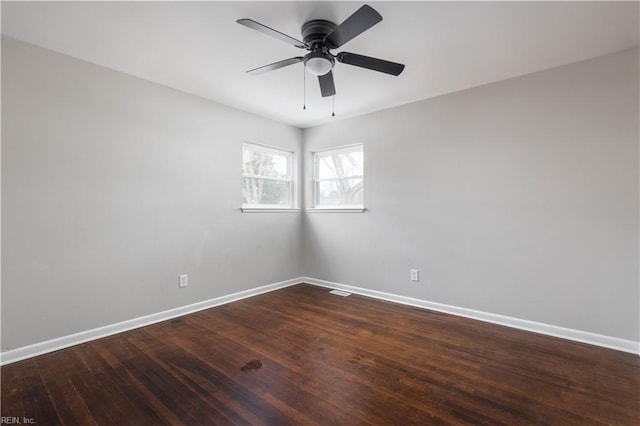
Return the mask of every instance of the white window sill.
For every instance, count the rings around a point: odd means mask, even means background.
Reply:
[[[363,213],[367,210],[364,208],[309,208],[304,211],[311,213]]]
[[[245,213],[297,213],[301,210],[297,208],[273,208],[251,207],[241,207],[240,210]]]

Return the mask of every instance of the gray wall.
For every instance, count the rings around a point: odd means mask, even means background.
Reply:
[[[145,315],[301,275],[301,214],[241,214],[241,145],[244,140],[300,150],[301,130],[280,124],[8,38],[2,38],[2,351]],[[189,273],[190,286],[179,290],[178,274]]]
[[[365,214],[312,213],[305,216],[305,273],[312,277],[498,314],[638,341],[639,336],[638,217],[638,50],[631,50],[303,131],[303,140],[308,170],[306,188],[311,188],[310,152],[329,147],[364,142],[365,158]],[[421,270],[421,283],[412,283],[408,278],[411,267]]]
[[[2,351],[302,275],[638,341],[639,294],[638,277],[638,51],[629,51],[302,131],[4,37],[2,48]],[[241,145],[244,140],[298,150],[303,140],[306,160],[305,194],[310,194],[310,151],[360,142],[366,145],[366,214],[240,214]],[[188,272],[191,286],[178,290],[177,275]],[[409,268],[421,269],[421,283],[409,282]]]

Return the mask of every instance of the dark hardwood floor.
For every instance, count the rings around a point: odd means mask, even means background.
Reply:
[[[29,418],[39,425],[151,425],[174,424],[197,425],[236,424],[404,425],[417,424],[525,425],[529,424],[576,425],[603,424],[640,425],[640,357],[633,355],[359,296],[342,297],[329,294],[327,289],[306,285],[298,285],[48,354],[2,367],[1,416]]]

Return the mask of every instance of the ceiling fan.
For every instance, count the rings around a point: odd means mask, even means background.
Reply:
[[[405,65],[375,58],[347,52],[341,52],[335,55],[329,51],[338,48],[378,23],[382,20],[382,16],[370,6],[363,5],[343,22],[339,25],[327,20],[311,20],[303,24],[301,30],[303,42],[262,24],[251,19],[238,19],[237,23],[281,40],[298,48],[310,51],[308,54],[283,60],[247,71],[248,74],[257,75],[298,63],[302,61],[308,71],[318,76],[321,93],[323,97],[336,95],[332,71],[336,60],[341,63],[347,64],[397,76],[403,71]]]

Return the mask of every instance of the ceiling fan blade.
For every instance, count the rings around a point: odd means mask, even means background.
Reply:
[[[333,48],[338,48],[373,26],[382,20],[382,16],[371,7],[367,5],[364,5],[342,22],[338,27],[325,37],[325,41]]]
[[[306,49],[305,43],[301,41],[287,35],[262,24],[255,21],[251,19],[240,19],[236,21],[236,22],[247,27],[263,33],[300,48]]]
[[[261,74],[278,69],[291,65],[301,62],[303,59],[303,57],[295,57],[288,59],[284,60],[260,67],[247,71],[245,72],[252,75],[257,75]]]
[[[405,66],[401,64],[380,59],[347,52],[341,52],[336,57],[339,62],[372,70],[397,76],[403,71]]]
[[[336,93],[332,71],[329,71],[327,74],[318,76],[322,97],[334,96]]]

